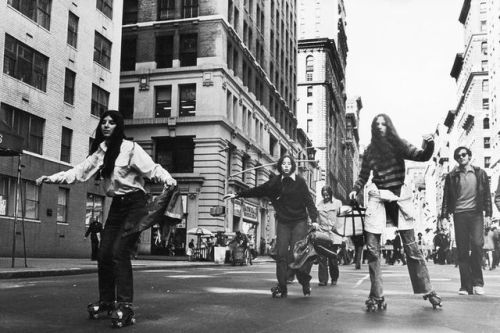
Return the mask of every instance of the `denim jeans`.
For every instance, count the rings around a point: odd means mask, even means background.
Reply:
[[[473,286],[478,286],[483,287],[484,283],[482,269],[482,250],[484,242],[484,220],[482,212],[465,212],[463,213],[455,213],[454,218],[455,234],[458,256],[458,262],[460,274],[461,285],[461,289],[471,292]]]
[[[102,238],[99,251],[98,262],[99,299],[105,302],[112,302],[116,301],[126,303],[133,303],[133,279],[131,261],[131,257],[140,234],[135,233],[125,237],[122,237],[123,232],[138,221],[147,214],[146,208],[146,195],[141,191],[124,196],[114,197],[110,209],[107,220],[101,235]]]
[[[425,260],[422,254],[419,250],[415,240],[414,230],[399,230],[402,239],[407,261],[408,270],[414,293],[428,293],[433,290]],[[374,234],[369,232],[365,232],[365,237],[368,255],[368,262],[371,284],[370,297],[380,299],[383,295],[383,283],[380,264],[380,256],[381,252],[380,239],[381,234]]]
[[[320,256],[319,260],[318,269],[318,278],[320,283],[328,283],[329,272],[332,281],[337,281],[339,277],[338,259],[334,258],[329,258],[325,256]],[[339,246],[334,244],[333,251],[337,252]]]
[[[307,223],[304,219],[304,221],[289,223],[280,223],[278,220],[276,234],[277,250],[276,269],[276,273],[279,286],[286,289],[286,284],[288,272],[290,269],[288,266],[288,258],[289,248],[293,249],[296,242],[306,237],[307,233]],[[312,263],[305,265],[300,269],[294,270],[300,284],[304,284],[309,282],[311,278],[309,274],[312,267]]]

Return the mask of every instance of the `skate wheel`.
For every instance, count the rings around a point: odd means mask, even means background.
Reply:
[[[123,323],[120,321],[114,321],[113,320],[112,325],[115,328],[119,328],[123,327]]]
[[[89,319],[93,320],[98,319],[98,314],[94,313],[89,313]]]

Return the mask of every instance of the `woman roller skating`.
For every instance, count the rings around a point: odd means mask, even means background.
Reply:
[[[368,189],[368,199],[365,224],[365,237],[368,253],[368,261],[371,285],[370,295],[366,303],[367,311],[385,310],[387,306],[383,293],[380,263],[380,238],[388,219],[397,226],[402,239],[407,260],[408,269],[414,293],[424,294],[424,300],[429,300],[434,308],[441,306],[441,299],[432,288],[425,260],[416,242],[413,226],[414,220],[411,214],[411,191],[404,185],[405,175],[405,160],[426,161],[432,156],[434,145],[433,136],[424,136],[423,149],[418,149],[399,137],[389,117],[384,114],[379,114],[373,119],[371,127],[372,136],[371,142],[363,156],[361,171],[352,191],[349,196],[353,201],[367,182],[371,171],[373,172],[372,184]]]
[[[249,197],[266,197],[270,199],[276,211],[277,221],[276,239],[277,246],[276,272],[278,283],[276,287],[271,288],[272,297],[287,297],[288,292],[287,287],[288,255],[289,247],[293,248],[296,242],[306,237],[308,227],[307,220],[309,215],[312,222],[316,222],[318,213],[305,180],[300,176],[295,173],[296,167],[296,162],[290,155],[284,155],[277,161],[277,167],[279,174],[260,186],[240,192],[236,194],[228,194],[224,198]],[[312,262],[295,271],[297,278],[302,287],[303,294],[308,297],[311,293],[310,282],[311,277],[309,274],[312,266]]]
[[[91,153],[86,160],[72,169],[60,172],[50,176],[42,176],[36,180],[38,186],[43,183],[59,183],[70,184],[87,181],[94,176],[98,179],[102,179],[106,194],[113,198],[104,229],[101,233],[101,241],[98,258],[99,301],[91,304],[87,308],[90,318],[97,318],[101,315],[111,315],[112,325],[117,328],[135,323],[132,306],[133,298],[133,278],[130,258],[135,248],[139,233],[122,236],[126,231],[130,230],[147,214],[146,205],[146,196],[144,188],[144,176],[154,182],[161,182],[167,185],[176,185],[176,182],[167,171],[158,164],[154,163],[150,156],[137,144],[125,139],[123,118],[119,112],[109,110],[104,112],[96,129],[96,136],[91,148]]]

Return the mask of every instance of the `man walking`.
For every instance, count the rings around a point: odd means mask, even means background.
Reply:
[[[461,146],[454,150],[454,158],[459,165],[446,175],[443,195],[442,216],[448,218],[453,214],[461,284],[459,291],[460,295],[474,294],[479,295],[484,295],[484,282],[482,272],[482,251],[484,240],[484,224],[489,224],[492,213],[492,206],[489,182],[486,172],[480,168],[471,165],[471,152],[468,148]]]
[[[103,229],[102,224],[97,220],[93,218],[92,217],[88,228],[85,234],[85,238],[87,238],[90,234],[91,238],[91,259],[92,261],[96,261],[98,259],[99,239],[97,234],[100,233]]]

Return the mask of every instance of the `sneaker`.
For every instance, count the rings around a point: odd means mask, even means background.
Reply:
[[[484,295],[485,293],[484,288],[480,286],[474,286],[473,289],[473,293],[476,295]]]
[[[459,288],[458,294],[461,295],[467,295],[470,293],[465,289],[461,288],[460,290]]]

